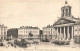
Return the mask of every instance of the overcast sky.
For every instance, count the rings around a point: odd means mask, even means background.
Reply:
[[[0,0],[0,24],[4,24],[5,25],[9,28],[16,28],[22,26],[38,26],[40,28],[44,27],[50,24],[50,25],[54,24],[55,20],[56,22],[59,16],[60,18],[61,14],[61,7],[65,5],[65,0]],[[71,7],[72,5],[72,15],[76,17],[76,18],[80,17],[80,0],[68,0],[68,3]]]

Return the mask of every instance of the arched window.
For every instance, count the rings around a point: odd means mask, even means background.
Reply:
[[[66,7],[66,13],[68,13],[68,9]]]
[[[62,9],[62,16],[64,16],[64,9]]]
[[[63,15],[64,13],[64,8],[63,10]]]

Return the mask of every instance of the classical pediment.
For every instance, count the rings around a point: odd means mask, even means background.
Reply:
[[[65,24],[71,23],[75,23],[76,22],[68,19],[62,18],[61,18],[56,22],[55,21],[54,25],[58,25]]]

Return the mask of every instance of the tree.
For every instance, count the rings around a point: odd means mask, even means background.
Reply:
[[[28,36],[33,37],[33,34],[31,33],[28,34],[30,35]]]
[[[32,40],[33,38],[32,39],[33,35],[32,33],[29,33],[29,39]]]

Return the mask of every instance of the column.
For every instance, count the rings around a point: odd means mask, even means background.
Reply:
[[[69,26],[67,26],[67,40],[69,40]]]
[[[54,34],[53,35],[55,36],[53,36],[55,40],[57,37],[57,28],[54,28]]]
[[[62,37],[61,34],[61,26],[60,28],[60,36],[59,34],[61,40]]]
[[[4,28],[2,28],[2,33],[3,31],[2,35],[4,41]]]
[[[73,30],[74,32],[73,27],[72,25],[72,29],[71,32],[72,30],[71,37],[70,44],[71,46],[74,45],[73,34]]]
[[[65,26],[64,28],[64,40],[65,38]]]
[[[57,40],[58,38],[58,34],[59,36],[58,31],[58,26],[57,29]]]
[[[73,27],[72,25],[72,30],[71,39],[73,39]]]

